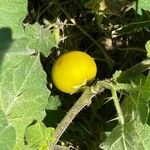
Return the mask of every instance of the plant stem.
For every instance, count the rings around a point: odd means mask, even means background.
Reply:
[[[111,90],[112,96],[114,103],[118,116],[118,120],[121,125],[125,124],[124,123],[124,119],[119,102],[119,100],[117,94],[117,90],[124,89],[125,90],[129,89],[130,87],[125,84],[121,84],[119,89],[119,85],[114,86],[116,85],[115,84],[113,85],[112,83],[105,80],[103,81],[98,81],[96,84],[96,85],[89,87],[86,88],[84,92],[74,105],[72,107],[61,122],[58,125],[55,132],[55,140],[53,144],[51,144],[50,149],[51,150],[55,150],[57,143],[62,135],[73,120],[78,113],[86,106],[89,106],[91,104],[91,100],[96,94],[100,93],[105,89],[103,88],[109,89]]]
[[[114,103],[118,116],[118,120],[121,125],[124,125],[124,119],[121,108],[119,102],[119,101],[116,90],[113,88],[111,90],[112,96]]]
[[[111,90],[111,92],[115,107],[117,112],[119,124],[124,125],[124,117],[122,113],[121,106],[120,108],[119,100],[117,95],[117,91],[121,90],[125,90],[129,91],[131,90],[135,90],[133,87],[128,84],[118,83],[114,83],[114,84],[108,80],[104,80],[102,81],[98,81],[95,86],[87,87],[81,96],[77,101],[72,107],[69,111],[64,118],[57,127],[55,132],[55,136],[54,138],[55,140],[53,144],[52,145],[51,143],[50,150],[55,150],[57,143],[59,140],[59,139],[61,136],[65,131],[75,117],[85,106],[89,106],[91,102],[91,100],[96,94],[100,93],[105,89],[103,88]],[[143,64],[147,64],[147,68],[145,69],[149,68],[150,64],[148,59],[147,61],[141,63]],[[130,74],[131,71],[130,70],[124,73]],[[133,71],[134,71],[134,68],[130,69]],[[139,65],[141,65],[140,63]]]
[[[131,87],[126,84],[114,84],[114,85],[111,83],[105,80],[103,81],[99,81],[101,85],[102,86],[106,88],[111,90],[112,96],[113,101],[118,115],[118,120],[121,125],[125,124],[124,123],[124,119],[121,108],[119,102],[118,96],[117,95],[117,91],[122,89],[127,90],[131,89]]]
[[[75,117],[85,106],[89,106],[91,102],[91,99],[98,93],[100,89],[98,89],[100,88],[94,89],[94,93],[92,89],[94,88],[92,87],[87,87],[83,94],[82,95],[78,100],[72,107],[61,122],[58,125],[55,132],[55,141],[50,149],[53,150],[54,150],[59,139],[64,132],[70,124]]]

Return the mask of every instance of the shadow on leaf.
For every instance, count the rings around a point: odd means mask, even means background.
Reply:
[[[10,28],[6,27],[2,28],[0,28],[0,67],[3,61],[4,56],[7,52],[9,48],[13,41],[12,36],[12,32]]]

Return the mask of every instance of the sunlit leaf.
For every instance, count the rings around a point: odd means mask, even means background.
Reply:
[[[42,26],[37,23],[33,25],[27,25],[25,29],[25,33],[26,39],[27,37],[29,41],[28,48],[31,49],[35,49],[33,50],[41,52],[46,56],[48,56],[50,54],[51,50],[52,47],[56,47],[58,42],[60,41],[56,41],[55,38],[54,34],[51,31],[51,30],[46,29],[45,30],[43,26]]]
[[[139,122],[129,122],[131,123],[126,123],[124,126],[118,125],[112,132],[108,137],[99,147],[105,150],[148,150],[150,146],[150,128],[147,124],[145,125],[144,125]]]
[[[12,150],[14,148],[16,140],[16,132],[13,126],[9,123],[8,122],[6,118],[5,114],[1,109],[0,112],[0,149],[3,150]]]
[[[39,55],[31,55],[31,53],[26,48],[27,42],[24,38],[19,40],[13,41],[10,45],[7,51],[4,53],[3,60],[1,63],[0,70],[0,104],[1,102],[0,108],[4,111],[7,116],[8,121],[13,125],[16,131],[16,137],[17,141],[16,146],[17,146],[19,150],[24,144],[24,134],[27,127],[30,124],[35,120],[42,120],[45,115],[45,114],[44,110],[48,101],[49,92],[46,86],[46,75],[42,69],[42,67],[40,63],[40,60]]]
[[[53,136],[54,132],[54,129],[52,128],[47,128],[43,123],[39,122],[37,123],[36,124],[29,127],[26,132],[26,138],[28,145],[28,147],[33,148],[39,149],[41,150],[48,149],[49,147],[50,142],[53,142],[54,138]]]
[[[5,27],[10,28],[12,33],[13,38],[19,38],[23,36],[24,34],[24,30],[22,26],[22,23],[27,13],[27,1],[25,0],[13,1],[15,0],[1,0],[0,3],[0,28]]]

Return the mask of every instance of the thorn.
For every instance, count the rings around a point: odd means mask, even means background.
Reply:
[[[92,86],[91,89],[92,94],[97,94],[98,91],[94,89],[94,86]]]
[[[105,98],[106,100],[106,102],[104,102],[104,105],[114,99],[111,97]]]
[[[119,117],[117,117],[115,118],[110,120],[105,123],[108,123],[119,119]]]
[[[137,87],[135,83],[134,85],[134,83],[131,79],[131,84],[133,88],[136,88]]]

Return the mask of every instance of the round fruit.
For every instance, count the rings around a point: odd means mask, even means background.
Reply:
[[[96,75],[97,69],[95,62],[91,56],[90,56],[84,52],[78,51],[70,51],[72,52],[68,52],[60,56],[54,63],[52,69],[52,79],[54,84],[59,90],[64,92],[67,93],[73,93],[77,91],[81,86],[86,85],[86,83],[93,80],[94,79]]]

